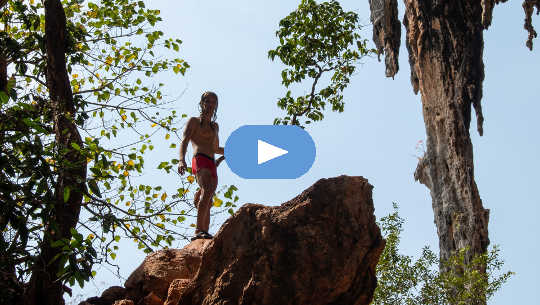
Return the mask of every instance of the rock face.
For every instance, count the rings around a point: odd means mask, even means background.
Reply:
[[[245,204],[222,227],[212,240],[196,240],[181,250],[163,250],[149,255],[137,270],[127,279],[125,299],[131,300],[136,304],[199,305],[252,304],[263,305],[285,304],[327,305],[370,304],[376,284],[375,268],[384,246],[384,241],[375,222],[373,202],[371,196],[372,186],[362,177],[341,176],[336,178],[322,179],[295,198],[279,206],[271,207],[253,204]]]
[[[113,286],[105,290],[100,297],[92,297],[78,305],[113,305],[124,304],[143,305],[163,304],[167,299],[169,288],[177,288],[170,293],[173,297],[181,292],[179,283],[183,282],[185,286],[195,275],[200,265],[203,251],[210,242],[210,240],[195,240],[182,249],[168,249],[157,251],[148,255],[138,268],[128,277],[124,287]],[[176,296],[176,302],[171,304],[177,304],[180,296]]]
[[[141,265],[130,275],[125,284],[126,290],[126,299],[139,300],[148,296],[148,299],[152,299],[151,292],[156,297],[162,300],[161,303],[167,298],[169,286],[173,280],[180,279],[190,280],[197,272],[201,262],[202,253],[211,240],[201,240],[200,239],[191,243],[182,249],[170,249],[157,251],[147,256]]]
[[[393,78],[400,68],[398,62],[401,32],[401,25],[398,18],[398,13],[397,0],[369,0],[371,13],[370,19],[373,25],[373,40],[376,46],[379,58],[381,54],[385,55],[386,76]]]
[[[469,130],[471,122],[472,108],[476,114],[476,123],[479,136],[483,134],[483,118],[481,102],[484,75],[483,52],[483,29],[489,25],[493,6],[496,1],[470,1],[466,0],[444,1],[432,1],[406,0],[405,5],[405,15],[403,20],[406,30],[406,42],[411,70],[411,83],[415,94],[420,92],[427,138],[425,155],[421,158],[414,175],[414,179],[427,186],[431,193],[434,218],[439,238],[439,251],[441,260],[448,260],[452,254],[461,249],[468,248],[465,258],[467,264],[474,255],[485,253],[489,244],[488,232],[489,210],[484,208],[474,177],[473,148]],[[398,2],[384,0],[385,5],[382,13],[372,7],[372,14],[394,17]],[[395,51],[388,53],[393,57]],[[371,3],[380,1],[370,0]]]

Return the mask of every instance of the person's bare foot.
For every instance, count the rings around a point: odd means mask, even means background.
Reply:
[[[191,242],[192,241],[199,239],[212,239],[213,237],[212,235],[205,231],[204,231],[200,230],[202,231],[197,232],[194,237],[191,238]]]

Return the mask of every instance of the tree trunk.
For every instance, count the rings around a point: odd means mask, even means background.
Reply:
[[[4,91],[5,93],[9,95],[9,92],[7,92],[8,74],[7,73],[7,61],[3,54],[0,54],[0,91]]]
[[[471,117],[471,105],[475,107],[478,132],[482,135],[483,118],[481,109],[482,83],[484,78],[482,9],[480,1],[458,0],[436,2],[412,0],[407,0],[404,21],[407,32],[406,39],[411,69],[411,80],[415,93],[421,93],[427,138],[427,152],[419,163],[415,173],[415,178],[431,190],[432,202],[439,239],[440,256],[444,261],[456,250],[466,248],[471,249],[466,256],[466,262],[475,254],[485,253],[489,244],[488,233],[489,211],[483,208],[474,177],[473,151],[469,133]]]
[[[483,208],[474,177],[473,151],[469,131],[472,105],[476,111],[478,132],[482,135],[483,116],[481,107],[482,83],[484,78],[483,51],[483,28],[482,19],[483,9],[480,1],[460,0],[427,1],[413,0],[404,0],[406,10],[403,22],[407,31],[406,41],[411,69],[411,81],[415,94],[420,90],[427,137],[427,151],[419,163],[415,173],[415,179],[430,188],[435,221],[439,238],[440,258],[445,260],[458,249],[470,248],[466,256],[466,263],[475,255],[486,252],[489,243],[488,234],[489,211]],[[379,40],[375,43],[380,45],[396,35],[396,29],[392,25],[397,19],[395,9],[390,9],[393,0],[371,0],[372,16],[381,15],[381,11],[373,8],[384,8],[385,18],[395,19],[381,24],[373,24]],[[400,46],[394,43],[392,48],[385,48],[386,57],[396,58]],[[387,61],[387,76],[392,76],[397,72],[396,65],[388,67]]]
[[[73,142],[83,148],[83,144],[73,119],[76,111],[66,66],[65,44],[66,40],[66,17],[60,0],[44,0],[47,60],[47,86],[49,90],[50,105],[53,112],[58,158],[58,176],[55,187],[55,201],[53,209],[51,223],[45,223],[47,230],[40,248],[40,254],[33,268],[32,276],[25,297],[26,304],[34,304],[53,305],[64,304],[63,295],[63,283],[59,281],[57,273],[61,267],[59,260],[53,260],[55,256],[61,252],[61,247],[53,248],[50,244],[57,240],[70,239],[72,235],[70,230],[76,226],[79,216],[86,176],[86,158],[71,147]],[[69,196],[65,202],[64,193],[65,188],[69,188]]]

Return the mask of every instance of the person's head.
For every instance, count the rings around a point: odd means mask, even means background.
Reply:
[[[199,104],[199,108],[201,116],[201,118],[215,122],[217,118],[218,101],[218,97],[217,96],[214,92],[209,91],[202,93],[201,99]]]

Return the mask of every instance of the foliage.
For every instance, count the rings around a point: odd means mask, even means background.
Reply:
[[[404,220],[398,213],[398,206],[394,202],[394,213],[380,219],[380,225],[386,242],[386,246],[379,260],[377,267],[377,275],[378,283],[372,304],[390,305],[407,304],[484,304],[514,273],[509,271],[499,274],[504,262],[499,257],[500,248],[495,245],[489,252],[474,257],[470,263],[465,262],[466,249],[462,249],[447,261],[440,262],[435,253],[426,246],[417,260],[412,257],[399,253],[398,249]],[[443,272],[439,272],[439,263],[442,268]],[[484,267],[487,272],[480,272]]]
[[[323,111],[327,103],[331,105],[333,111],[342,112],[344,107],[343,96],[343,91],[347,86],[355,69],[354,64],[363,57],[376,51],[367,47],[367,40],[361,38],[358,32],[361,27],[358,21],[358,15],[353,12],[344,12],[337,0],[318,4],[313,0],[302,0],[298,8],[279,22],[279,30],[275,33],[281,44],[275,49],[268,52],[269,59],[274,60],[276,56],[288,67],[281,72],[282,84],[287,88],[294,83],[301,83],[306,77],[312,80],[311,90],[309,94],[295,98],[289,89],[284,97],[279,99],[278,106],[288,112],[284,118],[276,118],[273,124],[283,124],[302,125],[297,119],[306,116],[305,124],[324,119]],[[333,73],[329,83],[325,88],[318,90],[316,86],[325,72]]]
[[[180,50],[181,40],[164,37],[164,33],[153,28],[161,19],[159,11],[146,8],[144,2],[129,0],[103,0],[99,2],[62,0],[67,20],[67,66],[77,113],[68,114],[76,124],[83,139],[83,146],[72,142],[71,149],[81,152],[89,170],[79,223],[72,230],[72,238],[53,242],[52,247],[62,249],[55,259],[61,261],[61,268],[57,273],[59,280],[74,285],[76,281],[82,287],[85,281],[95,274],[91,267],[97,263],[114,263],[119,242],[123,237],[132,240],[145,252],[172,245],[175,240],[186,238],[187,218],[195,216],[190,196],[193,192],[193,177],[182,178],[178,189],[168,193],[162,186],[139,183],[145,163],[145,155],[154,150],[152,142],[156,135],[162,134],[172,150],[176,148],[172,135],[179,139],[177,124],[186,114],[180,115],[168,105],[175,101],[162,92],[163,83],[156,84],[153,78],[160,73],[184,74],[190,65],[175,55]],[[10,0],[2,12],[0,19],[5,28],[0,33],[0,59],[5,59],[11,75],[6,92],[0,92],[0,199],[2,206],[0,217],[0,273],[14,268],[18,283],[27,282],[39,253],[39,247],[48,231],[43,228],[57,224],[63,220],[55,215],[55,185],[58,178],[62,153],[54,140],[54,124],[52,120],[46,76],[46,43],[43,5],[41,1],[18,1]],[[226,211],[232,213],[238,198],[235,194],[236,186],[224,187],[225,199],[221,200],[219,213]],[[178,160],[160,161],[158,169],[168,174]],[[66,203],[73,190],[64,187],[63,198]]]

